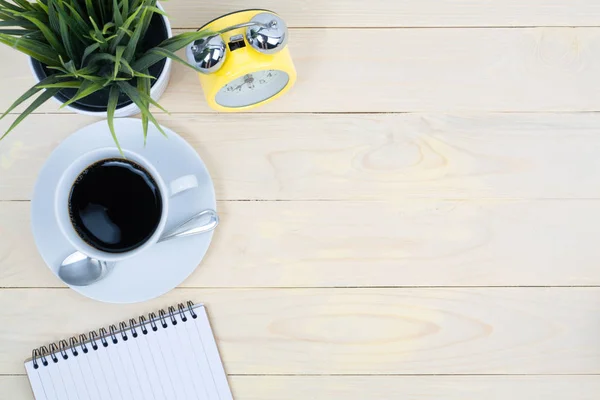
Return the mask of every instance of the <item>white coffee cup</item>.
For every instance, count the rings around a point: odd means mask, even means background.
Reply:
[[[55,215],[61,232],[75,249],[89,257],[104,261],[115,262],[132,257],[144,251],[155,244],[163,234],[169,211],[169,198],[184,192],[198,187],[198,179],[194,174],[186,175],[173,180],[166,184],[154,166],[146,159],[139,154],[124,150],[123,152],[127,160],[137,163],[150,174],[158,186],[162,201],[162,213],[156,230],[146,242],[130,251],[122,253],[111,253],[100,250],[90,245],[81,238],[72,224],[69,209],[69,201],[72,188],[75,181],[86,168],[99,161],[123,157],[116,148],[101,148],[86,153],[73,162],[63,173],[55,190]]]

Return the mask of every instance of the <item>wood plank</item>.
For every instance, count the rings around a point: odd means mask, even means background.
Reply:
[[[600,231],[599,201],[455,201],[411,200],[400,202],[221,202],[218,206],[222,221],[207,256],[198,269],[182,285],[186,287],[326,287],[357,286],[554,286],[600,285],[600,249],[597,244]],[[0,202],[0,287],[63,287],[62,283],[50,272],[37,252],[30,229],[29,204],[22,202]]]
[[[176,290],[158,299],[135,305],[110,305],[86,299],[70,290],[56,289],[0,289],[0,374],[23,374],[23,360],[29,356],[33,347],[52,341],[188,299],[206,302],[227,371],[231,374],[565,374],[600,374],[600,325],[597,317],[600,312],[600,288],[499,288],[453,289],[254,289]]]
[[[335,399],[358,400],[386,400],[400,398],[411,400],[424,399],[467,400],[479,400],[483,398],[490,400],[529,400],[534,399],[557,400],[597,400],[597,394],[600,389],[600,379],[596,376],[410,376],[290,376],[230,376],[229,381],[236,400],[328,400]],[[32,396],[26,376],[0,376],[0,400],[30,400]]]
[[[469,110],[519,112],[536,111],[596,111],[600,109],[600,94],[590,82],[594,82],[600,71],[600,28],[559,28],[477,29],[297,29],[291,32],[290,46],[300,77],[295,88],[279,100],[257,110],[263,112],[449,112]],[[172,80],[160,103],[172,112],[209,112],[195,72],[183,65],[175,63]],[[5,46],[0,46],[0,73],[3,95],[0,99],[0,109],[5,109],[34,83],[24,56]],[[57,112],[57,105],[49,101],[39,112]]]
[[[420,27],[443,26],[588,26],[600,25],[600,5],[594,0],[571,0],[567,2],[560,0],[489,0],[484,2],[476,0],[463,0],[459,2],[450,2],[443,0],[422,0],[402,1],[374,0],[367,2],[360,2],[352,0],[329,0],[325,2],[316,0],[289,1],[283,2],[275,0],[255,0],[251,7],[273,10],[282,15],[290,27]],[[216,17],[237,10],[248,9],[248,3],[243,0],[229,0],[214,2],[203,2],[188,0],[170,0],[163,4],[169,14],[173,26],[180,28],[197,28]]]
[[[33,393],[30,387],[29,382],[26,376],[0,376],[0,400],[31,400],[33,397]]]
[[[201,155],[212,174],[219,200],[257,199],[280,200],[398,200],[409,198],[463,199],[496,198],[600,198],[596,172],[600,170],[600,114],[483,114],[455,116],[426,114],[376,115],[228,115],[162,115],[159,121],[182,135]],[[30,117],[13,133],[0,143],[0,200],[29,200],[36,177],[46,158],[62,139],[95,120],[89,117],[64,115],[36,115]],[[13,116],[0,122],[0,131],[7,128],[12,120]]]

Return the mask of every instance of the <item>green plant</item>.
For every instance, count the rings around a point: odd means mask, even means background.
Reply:
[[[212,34],[205,31],[183,33],[165,40],[159,46],[143,51],[141,44],[154,14],[165,14],[156,5],[156,0],[37,0],[33,2],[26,0],[0,0],[0,42],[12,47],[39,61],[54,73],[35,85],[14,102],[0,118],[4,117],[21,104],[41,92],[16,119],[0,140],[16,127],[25,118],[46,101],[63,89],[76,89],[76,94],[63,107],[101,90],[109,91],[107,108],[108,124],[116,145],[120,149],[113,123],[119,97],[122,93],[140,108],[145,141],[149,121],[165,134],[148,108],[153,105],[165,111],[159,104],[150,97],[151,80],[156,78],[149,75],[149,68],[166,57],[194,68],[174,53],[192,42]]]

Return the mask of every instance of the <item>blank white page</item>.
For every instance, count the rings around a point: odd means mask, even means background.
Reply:
[[[179,306],[132,322],[118,330],[106,331],[106,335],[98,335],[82,343],[63,344],[55,354],[49,354],[46,347],[35,352],[33,358],[24,363],[36,400],[103,400],[107,399],[160,400],[233,400],[204,305],[179,304]]]

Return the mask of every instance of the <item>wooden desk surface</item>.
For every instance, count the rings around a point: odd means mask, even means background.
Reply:
[[[251,114],[214,114],[206,106],[194,72],[176,64],[170,87],[161,102],[172,114],[159,114],[159,121],[183,135],[204,159],[213,175],[223,221],[204,262],[181,287],[152,302],[123,306],[103,304],[81,297],[65,287],[47,270],[36,250],[29,227],[29,202],[35,178],[44,161],[62,139],[95,119],[59,111],[51,101],[0,144],[0,400],[32,399],[22,362],[34,347],[188,298],[207,303],[236,400],[385,400],[389,399],[500,400],[597,400],[600,392],[600,154],[600,2],[593,0],[369,0],[299,0],[295,1],[257,0],[252,6],[278,11],[291,25],[290,47],[300,76],[296,88],[282,99]],[[250,7],[244,0],[209,1],[173,0],[164,4],[177,30],[192,29],[221,14]],[[0,108],[4,109],[34,82],[24,56],[0,46]],[[16,116],[0,121],[1,133]]]

